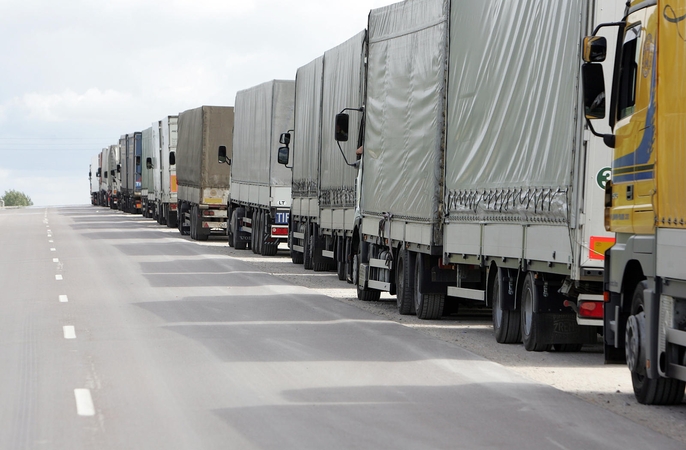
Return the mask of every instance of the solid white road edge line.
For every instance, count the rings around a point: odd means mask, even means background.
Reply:
[[[55,274],[55,279],[58,280],[58,281],[63,279],[62,275],[58,275],[60,274],[56,275]]]
[[[78,416],[95,416],[95,411],[94,406],[91,394],[89,389],[74,389],[74,393],[76,401],[77,411]]]

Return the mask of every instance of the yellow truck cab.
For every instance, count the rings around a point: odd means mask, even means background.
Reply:
[[[606,186],[605,226],[607,230],[616,233],[616,244],[607,251],[605,262],[605,294],[604,325],[605,357],[607,362],[626,361],[631,372],[634,391],[638,401],[647,404],[675,404],[683,401],[686,373],[686,82],[686,0],[635,0],[628,2],[624,18],[617,22],[599,25],[591,36],[584,39],[583,78],[586,119],[604,119],[606,97],[610,99],[609,124],[613,133],[603,135],[605,143],[613,149],[612,179]],[[601,64],[608,53],[606,40],[599,35],[614,26],[618,31],[612,87],[606,94]]]

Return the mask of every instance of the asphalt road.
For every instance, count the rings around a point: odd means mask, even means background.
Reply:
[[[449,343],[262,272],[251,265],[151,225],[151,220],[88,206],[0,210],[0,449],[352,449],[522,449],[683,449],[685,445],[550,386],[535,383],[506,368]]]

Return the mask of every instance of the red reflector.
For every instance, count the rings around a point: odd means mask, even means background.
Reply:
[[[604,291],[603,295],[604,297],[604,302],[609,302],[611,298],[610,296],[610,292],[608,291]]]
[[[579,317],[596,318],[603,318],[604,304],[600,302],[586,301],[582,301],[579,305]]]
[[[281,236],[287,236],[288,234],[288,228],[284,227],[272,227],[271,232],[272,235]]]
[[[175,210],[177,209],[177,205],[176,203],[172,203],[171,205],[170,203],[170,208],[171,210]]]
[[[204,212],[203,210],[203,215],[206,216],[214,216],[215,214],[216,213],[212,210],[205,210]]]

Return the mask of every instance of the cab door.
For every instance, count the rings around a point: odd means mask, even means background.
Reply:
[[[652,233],[655,219],[653,200],[655,192],[655,164],[656,80],[656,6],[637,11],[628,17],[622,43],[618,73],[618,87],[615,105],[615,127],[616,143],[612,171],[612,209],[609,217],[612,231],[627,233]]]

